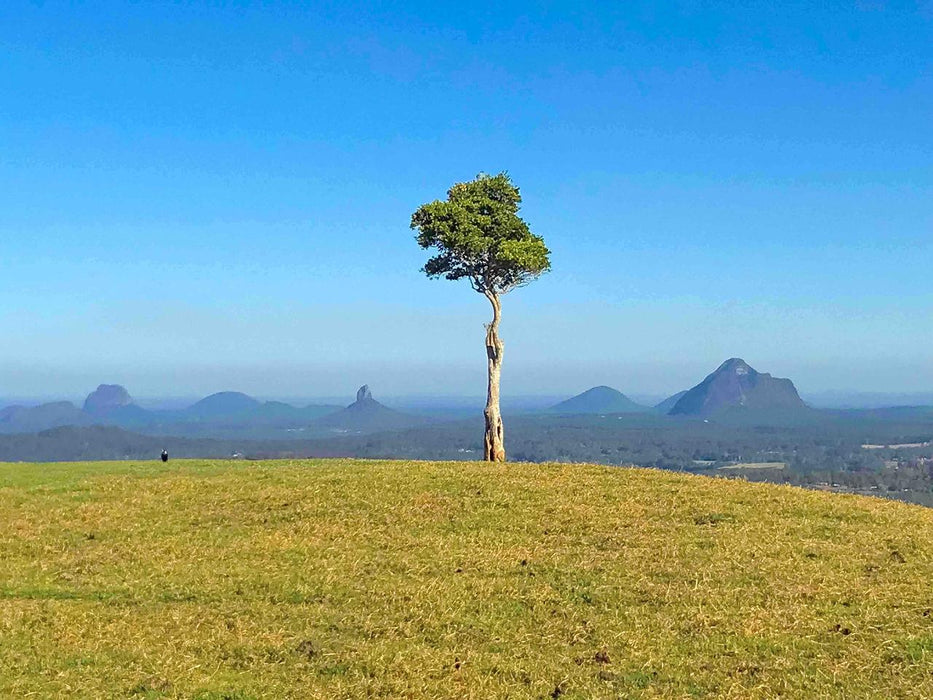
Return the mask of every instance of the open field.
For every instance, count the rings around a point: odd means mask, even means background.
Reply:
[[[385,698],[933,697],[933,510],[894,502],[658,471],[567,465],[327,461],[273,462],[173,461],[169,463],[0,464],[0,697],[271,698]]]

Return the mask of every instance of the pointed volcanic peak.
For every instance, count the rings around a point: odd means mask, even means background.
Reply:
[[[428,420],[423,417],[404,414],[388,407],[374,399],[368,385],[363,385],[357,392],[356,401],[342,410],[314,421],[314,425],[333,432],[352,433],[361,433],[400,430],[424,424]]]
[[[799,395],[791,380],[773,377],[766,373],[759,373],[740,358],[730,358],[702,382],[685,393],[670,410],[669,415],[710,417],[727,412],[763,415],[784,415],[797,412],[806,412],[808,408]]]
[[[211,395],[190,406],[185,412],[191,416],[201,419],[224,418],[222,417],[238,416],[256,411],[262,405],[260,401],[243,393],[237,392],[220,392]]]
[[[607,386],[597,386],[553,406],[549,410],[554,413],[569,414],[596,414],[645,412],[651,410],[635,402],[619,391]]]
[[[97,389],[88,395],[83,406],[83,410],[92,415],[99,415],[108,413],[117,409],[133,405],[133,399],[123,386],[115,384],[100,384]]]
[[[368,385],[363,385],[358,389],[355,402],[346,408],[350,410],[364,411],[369,410],[376,410],[379,408],[387,408],[374,399]]]

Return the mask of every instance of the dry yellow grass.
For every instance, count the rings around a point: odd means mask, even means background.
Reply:
[[[0,465],[0,697],[275,698],[385,698],[933,697],[933,511],[900,503],[646,470],[560,465],[321,461],[255,463],[177,461],[161,464]]]

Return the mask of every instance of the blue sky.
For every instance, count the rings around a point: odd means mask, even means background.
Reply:
[[[465,284],[426,280],[419,270],[425,259],[407,226],[412,210],[479,172],[508,171],[524,194],[523,216],[552,249],[553,273],[505,299],[505,394],[562,394],[605,382],[627,392],[664,394],[692,385],[729,356],[742,356],[758,369],[793,378],[801,390],[933,391],[933,2],[723,3],[616,3],[614,8],[581,8],[579,3],[475,3],[11,2],[0,10],[0,396],[73,395],[114,380],[141,396],[197,394],[232,388],[268,396],[341,396],[367,381],[380,394],[481,394],[485,388],[482,325],[489,315],[486,302]]]

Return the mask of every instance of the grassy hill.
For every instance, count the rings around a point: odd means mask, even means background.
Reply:
[[[385,698],[933,697],[933,510],[892,502],[656,471],[567,465],[320,461],[262,463],[175,461],[168,463],[0,464],[0,697],[273,698]]]

